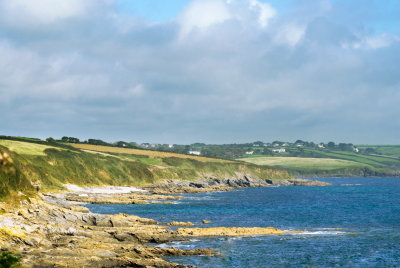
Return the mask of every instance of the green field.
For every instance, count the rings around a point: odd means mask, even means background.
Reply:
[[[254,158],[249,158],[237,159],[240,160],[258,165],[263,165],[275,167],[279,167],[297,169],[305,169],[328,170],[338,169],[340,168],[355,167],[359,166],[359,163],[351,161],[345,160],[325,158],[311,158],[289,157],[252,157]]]
[[[359,145],[358,148],[366,150],[368,149],[372,149],[373,151],[370,153],[375,154],[385,155],[388,156],[400,158],[400,145]]]
[[[309,176],[400,176],[400,159],[396,157],[386,155],[358,153],[354,152],[311,148],[304,147],[299,150],[299,148],[287,148],[287,152],[277,156],[271,156],[253,155],[247,156],[238,160],[259,165],[264,165],[283,169],[287,170],[294,175]],[[300,152],[297,157],[290,156],[291,150]],[[394,153],[394,145],[385,149],[389,150]]]

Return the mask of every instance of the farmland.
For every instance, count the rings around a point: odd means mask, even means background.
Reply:
[[[352,167],[358,166],[360,165],[356,162],[345,160],[325,158],[312,158],[290,157],[253,157],[251,158],[245,158],[240,160],[258,165],[265,165],[274,167],[289,168],[309,169],[324,170],[329,170],[341,168]]]
[[[84,150],[116,154],[129,155],[141,157],[159,158],[163,158],[176,157],[186,159],[191,159],[204,162],[232,162],[232,161],[221,159],[204,157],[192,155],[188,155],[168,152],[164,152],[151,150],[136,149],[126,148],[114,147],[97,145],[85,144],[69,144],[72,146],[79,149]]]

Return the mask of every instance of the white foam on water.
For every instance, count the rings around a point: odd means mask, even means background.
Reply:
[[[94,187],[82,187],[72,184],[64,184],[63,186],[67,188],[67,190],[74,192],[86,193],[101,194],[119,194],[137,192],[146,192],[148,191],[139,188],[133,187],[114,186]]]
[[[309,236],[316,235],[322,235],[326,236],[333,235],[343,235],[347,233],[343,231],[336,230],[333,228],[327,228],[325,229],[324,229],[312,231],[307,230],[297,234],[294,233],[293,235],[311,235]]]
[[[172,242],[170,243],[165,243],[157,245],[155,245],[155,247],[162,248],[170,248],[187,249],[193,249],[195,246],[191,244],[185,244],[181,242]]]

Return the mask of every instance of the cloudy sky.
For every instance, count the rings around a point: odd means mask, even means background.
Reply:
[[[225,143],[251,141],[296,140],[351,142],[357,144],[400,144],[400,0],[130,0],[0,0],[0,134],[46,138],[50,137],[73,136],[83,139],[98,138],[110,141],[122,140],[141,142],[178,143],[206,142],[211,143]]]

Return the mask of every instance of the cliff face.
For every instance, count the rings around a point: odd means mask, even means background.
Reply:
[[[132,159],[118,155],[87,152],[76,149],[70,150],[63,148],[46,148],[38,153],[27,153],[15,152],[1,145],[0,152],[2,156],[0,164],[0,176],[1,180],[0,199],[20,192],[31,195],[39,191],[51,191],[64,189],[63,184],[69,183],[84,186],[109,185],[132,186],[149,186],[162,181],[181,181],[189,187],[195,189],[208,188],[216,186],[229,188],[230,187],[267,186],[272,181],[287,181],[293,178],[285,171],[266,168],[234,162],[207,162],[174,157],[157,159],[157,164],[148,164]]]

